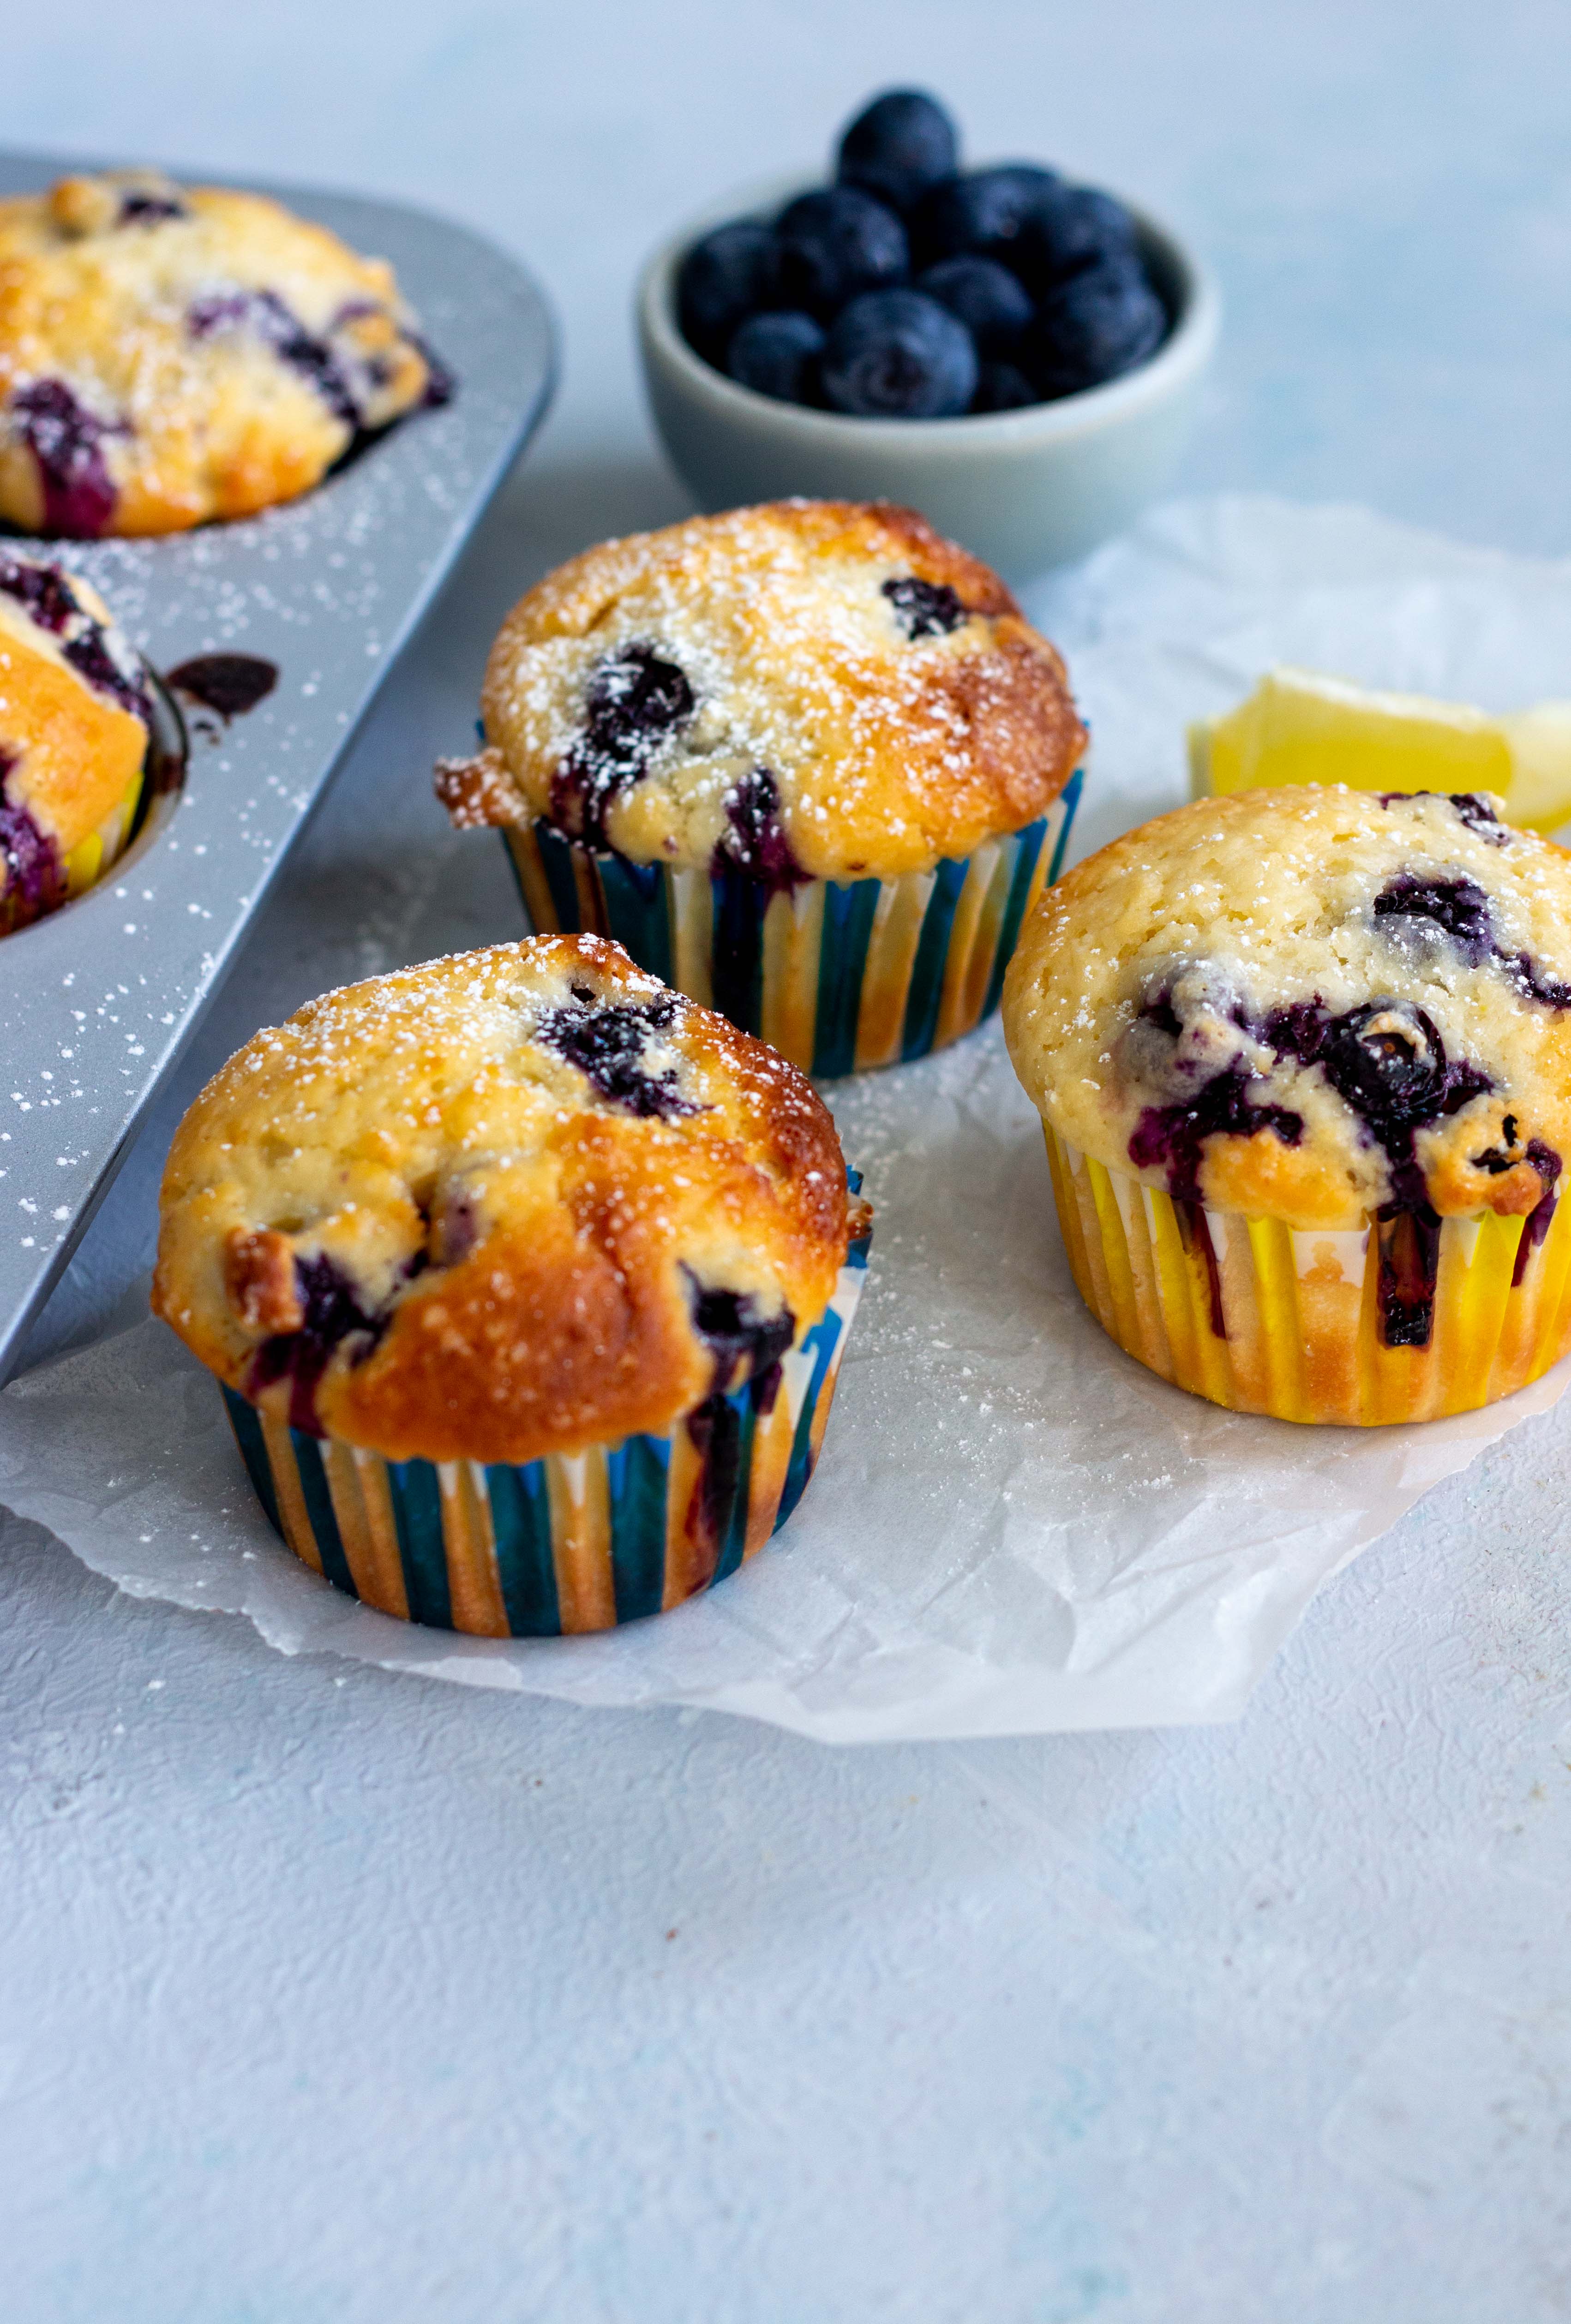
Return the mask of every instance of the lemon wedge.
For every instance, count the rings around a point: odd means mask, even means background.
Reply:
[[[1189,728],[1190,788],[1194,798],[1296,784],[1341,782],[1366,791],[1488,791],[1504,798],[1506,820],[1548,834],[1571,819],[1571,703],[1548,703],[1496,719],[1470,706],[1367,689],[1317,673],[1283,668],[1272,670],[1235,710]]]

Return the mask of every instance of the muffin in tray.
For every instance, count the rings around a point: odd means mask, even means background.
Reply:
[[[1111,1335],[1153,1370],[1221,1404],[1308,1422],[1382,1423],[1473,1409],[1543,1372],[1571,1344],[1571,1222],[1559,1198],[1571,1139],[1571,859],[1547,841],[1505,825],[1485,794],[1360,795],[1339,786],[1252,792],[1197,802],[1123,837],[1069,873],[1025,928],[1004,989],[1003,1019],[1015,1068],[1043,1116],[1060,1222],[1080,1292]]]
[[[807,1081],[762,1045],[640,971],[615,944],[580,936],[536,938],[436,962],[328,994],[248,1043],[208,1084],[180,1125],[165,1174],[154,1306],[222,1381],[239,1445],[269,1517],[301,1559],[374,1607],[428,1624],[499,1637],[596,1630],[675,1604],[731,1572],[786,1520],[808,1481],[822,1437],[867,1252],[866,1208],[852,1194],[830,1116]]]
[[[796,501],[739,510],[594,548],[548,576],[513,609],[492,650],[483,695],[485,747],[475,759],[440,762],[437,789],[457,823],[503,827],[534,927],[595,929],[618,938],[643,965],[764,1038],[802,1068],[828,1075],[920,1056],[968,1030],[994,1005],[1021,917],[1062,858],[1086,740],[1059,660],[994,575],[909,512],[890,505]]]
[[[61,179],[47,193],[0,199],[0,515],[25,531],[73,537],[159,534],[250,513],[310,490],[360,435],[450,391],[450,382],[415,333],[386,263],[357,256],[331,234],[259,195],[179,186],[156,172],[127,171]]]
[[[0,539],[0,936],[35,920],[90,886],[118,857],[135,823],[150,757],[153,714],[147,671],[88,583],[54,565],[23,554]]]

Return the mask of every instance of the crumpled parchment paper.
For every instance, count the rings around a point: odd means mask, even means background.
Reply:
[[[785,1534],[711,1597],[606,1637],[537,1642],[472,1641],[414,1628],[359,1607],[300,1566],[268,1530],[240,1468],[215,1386],[162,1327],[148,1321],[26,1376],[0,1397],[0,1501],[53,1529],[88,1564],[134,1594],[244,1613],[282,1651],[326,1650],[435,1677],[606,1705],[685,1704],[745,1713],[827,1741],[930,1738],[1216,1720],[1235,1715],[1317,1588],[1441,1479],[1565,1390],[1571,1361],[1509,1402],[1452,1421],[1375,1431],[1308,1428],[1224,1413],[1168,1387],[1120,1353],[1081,1307],[1058,1240],[1039,1123],[1012,1078],[996,1025],[941,1057],[829,1089],[846,1147],[878,1209],[873,1262],[818,1474]],[[1225,708],[1273,661],[1289,661],[1505,709],[1571,690],[1571,567],[1459,548],[1360,512],[1226,499],[1173,506],[1033,597],[1031,610],[1063,647],[1094,731],[1095,758],[1077,854],[1184,796],[1184,721]]]

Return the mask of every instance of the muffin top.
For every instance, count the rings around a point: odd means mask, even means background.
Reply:
[[[446,385],[410,327],[388,265],[356,256],[331,234],[259,196],[211,189],[182,189],[156,172],[131,171],[62,179],[46,194],[0,199],[0,514],[25,530],[78,537],[162,533],[249,513],[310,489],[361,430],[380,428]]]
[[[768,1047],[638,970],[616,944],[580,937],[539,937],[434,962],[329,993],[247,1043],[207,1086],[180,1126],[164,1176],[154,1306],[207,1365],[265,1410],[391,1457],[516,1462],[669,1426],[710,1396],[766,1375],[832,1296],[849,1237],[846,1171],[831,1118],[809,1082]]]
[[[152,715],[143,667],[90,585],[56,567],[0,544],[0,927],[33,918],[64,899],[66,857],[106,820],[137,779],[147,755]]]
[[[1571,1143],[1571,858],[1546,840],[1505,826],[1487,795],[1368,795],[1337,786],[1238,794],[1187,806],[1112,843],[1048,891],[1024,931],[1005,982],[1003,1015],[1015,1070],[1046,1119],[1070,1144],[1176,1194],[1304,1227],[1354,1227],[1384,1206],[1446,1214],[1526,1214],[1549,1204]]]
[[[476,759],[440,766],[437,788],[457,823],[548,822],[565,835],[645,864],[744,872],[784,890],[805,879],[892,878],[929,869],[1040,816],[1078,763],[1086,742],[1057,652],[1029,626],[999,578],[908,511],[884,504],[793,501],[734,511],[595,547],[550,575],[514,606],[492,649],[482,696],[487,747]]]

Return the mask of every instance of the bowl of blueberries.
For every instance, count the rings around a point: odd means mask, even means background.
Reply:
[[[925,91],[895,88],[871,100],[841,134],[832,184],[772,183],[718,204],[672,237],[649,261],[638,293],[639,336],[650,403],[670,457],[705,510],[788,495],[891,499],[916,507],[941,530],[1017,580],[1079,557],[1127,523],[1168,483],[1180,453],[1218,334],[1220,299],[1205,266],[1172,232],[1141,208],[1037,164],[1012,162],[963,171],[953,118]]]

